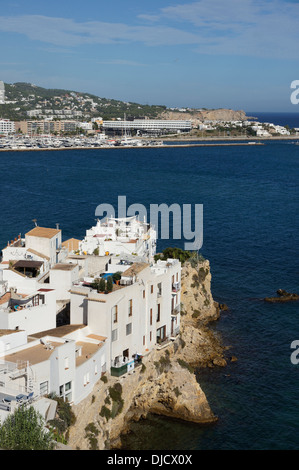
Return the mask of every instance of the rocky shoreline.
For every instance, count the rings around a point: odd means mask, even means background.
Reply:
[[[227,307],[214,302],[211,292],[211,277],[209,261],[204,260],[195,265],[188,262],[182,267],[181,292],[182,307],[181,318],[181,332],[177,338],[162,347],[158,347],[143,358],[143,364],[130,373],[119,378],[111,377],[99,380],[94,389],[93,393],[73,409],[77,419],[75,425],[70,428],[69,445],[73,450],[83,450],[96,449],[101,450],[121,448],[121,436],[130,431],[130,423],[145,418],[150,413],[196,423],[212,423],[217,420],[194,373],[194,368],[224,366],[228,363],[225,358],[226,350],[217,334],[209,328],[209,323],[219,319],[221,309]]]
[[[278,289],[277,292],[277,296],[275,297],[268,297],[264,298],[264,301],[273,303],[280,302],[286,302],[295,301],[299,300],[299,295],[295,293],[290,293],[282,289]]]

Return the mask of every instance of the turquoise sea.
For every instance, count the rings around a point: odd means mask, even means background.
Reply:
[[[86,229],[95,223],[95,208],[102,203],[111,203],[116,209],[118,195],[127,196],[127,204],[141,203],[148,207],[153,203],[203,204],[204,217],[202,254],[211,261],[212,291],[215,299],[228,305],[229,309],[214,326],[238,360],[224,368],[209,370],[199,374],[199,379],[214,412],[219,418],[218,423],[208,426],[200,426],[154,417],[134,425],[131,433],[123,442],[125,449],[178,450],[213,449],[297,449],[299,445],[299,409],[297,404],[299,388],[299,365],[293,365],[290,360],[292,341],[299,340],[299,303],[269,304],[263,302],[262,298],[275,294],[278,288],[299,293],[298,235],[299,231],[299,147],[295,140],[268,142],[260,146],[201,147],[181,148],[46,151],[36,152],[0,152],[1,183],[0,188],[1,201],[0,244],[5,247],[7,241],[33,228],[32,219],[37,219],[39,225],[53,227],[59,222],[65,240],[70,237],[83,238]],[[160,240],[158,250],[170,245],[183,247],[183,240]]]

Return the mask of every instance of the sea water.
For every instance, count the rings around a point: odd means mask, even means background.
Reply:
[[[122,442],[126,449],[293,449],[299,446],[299,424],[298,393],[299,367],[291,363],[291,342],[299,339],[298,303],[270,304],[263,301],[263,297],[275,295],[278,288],[299,293],[298,274],[299,145],[291,141],[267,142],[263,145],[176,148],[0,152],[1,196],[0,242],[3,247],[20,233],[23,235],[34,226],[34,219],[42,226],[55,227],[59,222],[64,239],[72,237],[82,239],[87,229],[94,225],[96,207],[102,203],[110,203],[117,209],[118,195],[127,196],[127,204],[140,203],[147,207],[151,204],[203,204],[203,245],[200,251],[211,263],[213,299],[227,304],[229,309],[213,327],[221,334],[224,344],[232,347],[227,354],[237,356],[238,362],[228,362],[228,367],[198,372],[198,379],[218,420],[216,424],[203,426],[179,422],[153,416],[133,426],[132,433]],[[159,240],[158,251],[169,246],[184,246],[184,240]]]

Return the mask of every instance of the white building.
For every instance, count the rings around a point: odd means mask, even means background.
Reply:
[[[106,293],[98,292],[90,286],[86,286],[87,282],[74,285],[71,291],[71,324],[86,324],[96,334],[106,337],[108,363],[111,367],[111,375],[121,375],[127,372],[128,368],[133,368],[135,363],[134,356],[144,355],[158,344],[173,340],[179,332],[180,320],[180,280],[181,266],[178,260],[169,259],[150,266],[146,263],[135,263],[125,266],[125,270],[122,270],[119,284],[115,285],[112,292]],[[109,265],[110,271],[120,272],[124,266],[120,258],[119,263]]]
[[[107,121],[103,121],[103,129],[122,131],[130,130],[145,131],[150,133],[169,132],[190,132],[192,127],[191,120],[166,120],[136,119],[132,121],[125,120]]]
[[[93,129],[93,125],[92,122],[79,122],[78,125],[78,127],[84,130],[91,130]]]
[[[7,119],[0,119],[0,134],[4,134],[6,135],[15,133],[15,124],[14,122]]]
[[[144,257],[151,261],[156,251],[156,233],[152,226],[144,222],[140,222],[136,216],[125,218],[107,218],[102,223],[99,219],[96,225],[86,231],[86,236],[79,245],[80,254],[92,254],[98,252],[98,256],[111,255],[116,255],[125,254],[130,255],[134,254],[140,257]]]
[[[135,216],[124,219],[109,219],[86,232],[85,246],[92,254],[80,254],[79,241],[73,238],[61,244],[61,230],[35,226],[24,238],[18,237],[10,242],[3,250],[3,258],[0,264],[0,416],[12,412],[19,403],[18,398],[22,394],[21,401],[30,399],[48,420],[53,414],[53,403],[43,396],[52,392],[75,405],[91,393],[94,385],[104,373],[120,376],[139,366],[141,357],[155,348],[164,347],[178,336],[180,324],[180,295],[181,265],[178,260],[172,260],[153,262],[156,240],[156,233],[149,224],[139,222]],[[70,318],[68,323],[57,328],[58,303],[63,301],[70,302]],[[112,290],[100,292],[96,282],[101,277],[107,278],[116,274]],[[93,240],[103,256],[92,255],[94,249]]]
[[[3,81],[0,81],[0,104],[5,104],[5,86]]]
[[[30,335],[46,329],[56,328],[56,292],[52,289],[43,288],[40,286],[36,291],[28,294],[21,287],[10,288],[0,299],[0,330],[24,330]]]
[[[52,393],[72,403],[78,403],[90,394],[95,384],[106,371],[106,351],[105,338],[90,334],[90,330],[82,325],[56,328],[28,337],[26,332],[22,331],[4,330],[0,332],[0,370],[0,421],[4,420],[8,413],[12,412],[20,404],[32,404],[47,420],[55,417],[56,402],[44,397]]]
[[[47,228],[37,226],[25,234],[25,245],[27,249],[32,249],[37,252],[41,253],[45,255],[49,258],[50,265],[56,264],[59,260],[58,254],[61,249],[61,245],[62,241],[61,236],[61,230],[57,229]]]

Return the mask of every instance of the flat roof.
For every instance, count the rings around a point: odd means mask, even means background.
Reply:
[[[89,342],[82,341],[78,341],[77,343],[76,341],[76,346],[80,346],[81,348],[81,355],[77,356],[76,359],[76,366],[78,366],[85,362],[87,360],[96,353],[99,349],[103,347],[103,342],[97,343],[97,344]]]
[[[37,364],[46,360],[50,357],[56,347],[62,346],[65,343],[59,343],[54,341],[50,341],[51,345],[54,349],[47,349],[44,344],[40,344],[27,348],[25,348],[19,351],[1,356],[6,361],[15,363],[18,361],[29,361],[30,364]]]
[[[70,271],[77,267],[77,264],[67,263],[57,263],[50,269],[55,270],[57,270]]]
[[[18,261],[14,263],[13,267],[16,268],[40,268],[43,264],[44,263],[40,261],[22,260],[18,260]]]
[[[128,277],[133,276],[137,274],[150,265],[147,263],[133,263],[127,270],[122,273],[122,276]]]
[[[62,231],[58,229],[48,228],[36,226],[31,230],[24,235],[27,236],[32,236],[46,238],[52,238],[60,232]]]
[[[94,334],[91,334],[86,337],[88,338],[94,339],[98,340],[102,342],[106,340],[107,338],[107,337]]]
[[[17,333],[25,330],[6,329],[0,329],[0,336],[5,336],[10,334]]]
[[[73,325],[63,325],[56,328],[55,328],[32,334],[29,336],[36,338],[41,338],[45,336],[50,336],[63,337],[68,334],[79,329],[85,328],[87,326],[83,324],[75,324]]]

